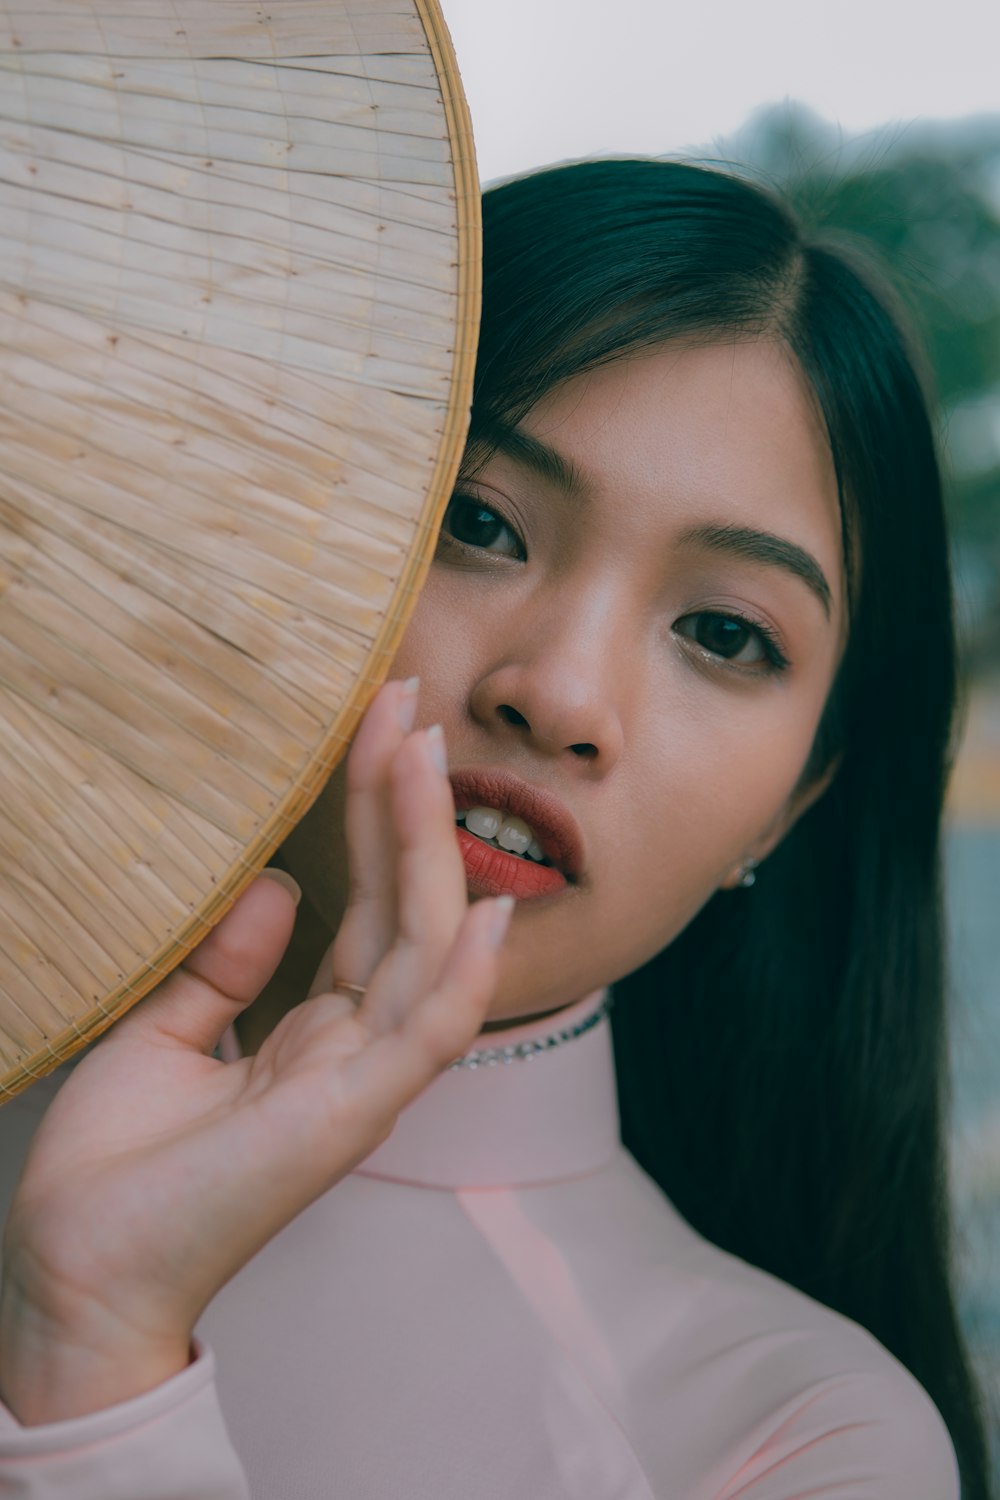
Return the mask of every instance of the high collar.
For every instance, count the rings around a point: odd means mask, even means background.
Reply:
[[[610,1026],[606,1016],[585,1033],[534,1056],[488,1066],[446,1069],[401,1113],[390,1136],[355,1170],[360,1174],[432,1188],[448,1189],[523,1186],[584,1175],[606,1165],[619,1146],[619,1124]],[[586,1020],[600,1005],[606,993],[599,989],[555,1015],[498,1032],[481,1034],[469,1050],[511,1046],[573,1028]]]

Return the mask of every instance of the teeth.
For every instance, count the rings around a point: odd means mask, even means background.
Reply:
[[[494,838],[501,829],[503,821],[501,813],[492,809],[484,807],[477,807],[469,810],[466,815],[466,827],[477,836],[487,840]]]
[[[526,853],[533,838],[532,831],[528,825],[516,817],[508,816],[504,820],[496,837],[498,844],[503,848],[513,853],[522,854]]]
[[[488,807],[479,806],[456,814],[457,821],[463,822],[468,830],[484,840],[515,854],[528,857],[537,862],[542,862],[545,858],[544,852],[529,825],[519,818]]]

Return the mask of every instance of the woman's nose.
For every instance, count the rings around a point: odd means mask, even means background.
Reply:
[[[522,620],[515,637],[504,641],[492,664],[477,681],[469,703],[473,718],[496,738],[534,748],[541,754],[590,763],[594,771],[606,773],[620,757],[625,739],[618,705],[622,689],[621,668],[609,639],[573,630],[566,613],[558,624]]]

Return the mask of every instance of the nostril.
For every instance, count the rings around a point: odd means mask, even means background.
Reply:
[[[497,711],[500,717],[507,723],[517,725],[527,725],[527,719],[515,709],[509,705],[503,704],[498,707]]]
[[[589,759],[594,759],[597,755],[597,747],[589,743],[579,743],[569,747],[574,753],[582,758]]]

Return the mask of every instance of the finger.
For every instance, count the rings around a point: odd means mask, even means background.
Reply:
[[[115,1026],[112,1037],[166,1037],[209,1054],[229,1025],[259,994],[276,969],[286,949],[294,924],[296,899],[283,872],[281,882],[264,875],[253,882],[224,917],[171,975]]]
[[[395,1115],[446,1067],[465,1052],[482,1030],[498,981],[501,950],[514,907],[512,896],[480,901],[468,909],[436,985],[411,1006],[397,1028],[382,1035],[352,1059],[349,1068],[352,1083],[364,1097],[381,1100]]]
[[[439,725],[431,730],[412,734],[393,760],[390,778],[392,807],[397,839],[398,929],[393,947],[371,977],[362,1020],[380,1032],[392,1029],[414,1002],[436,984],[468,908],[466,874],[455,831],[454,799],[444,770],[445,750]],[[338,977],[349,978],[338,950],[334,956]]]
[[[393,941],[396,927],[395,834],[389,797],[389,769],[413,722],[416,711],[418,679],[386,683],[368,710],[352,745],[346,765],[346,787],[344,821],[349,880],[348,904],[340,927],[337,957],[345,967],[345,974],[358,982],[365,982]]]
[[[440,725],[413,737],[395,759],[391,774],[392,807],[399,846],[398,871],[399,931],[406,942],[437,950],[436,967],[444,961],[468,907],[466,873],[456,833],[454,798],[446,770],[446,746]]]
[[[333,964],[336,945],[336,941],[327,947],[319,964],[312,982],[307,992],[306,998],[311,999],[318,995],[327,993],[331,991],[335,975]]]

